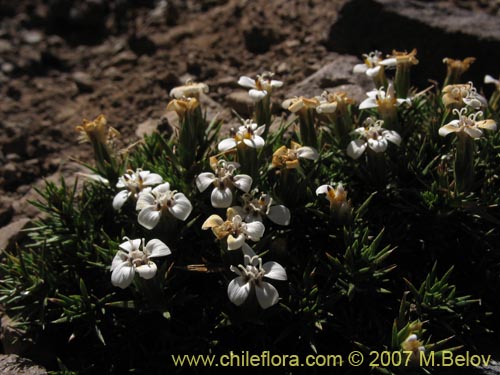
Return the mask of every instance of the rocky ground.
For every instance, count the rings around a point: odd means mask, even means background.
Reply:
[[[326,88],[343,87],[359,99],[368,84],[362,77],[353,77],[350,71],[365,48],[378,48],[387,53],[405,43],[409,35],[403,32],[389,40],[381,34],[380,38],[353,17],[363,17],[356,7],[357,0],[276,0],[272,1],[254,0],[132,0],[45,0],[21,1],[0,3],[0,229],[0,248],[4,248],[13,237],[38,212],[26,202],[37,197],[32,186],[43,186],[43,178],[71,177],[82,168],[74,160],[90,160],[90,147],[78,144],[74,128],[85,118],[92,119],[101,113],[105,114],[110,124],[120,131],[122,144],[127,145],[160,126],[171,126],[175,120],[164,113],[170,89],[189,79],[206,82],[211,88],[206,100],[210,116],[218,113],[228,124],[235,120],[228,105],[245,115],[249,108],[247,93],[236,85],[239,75],[254,75],[271,70],[286,84],[278,94],[282,97],[301,94],[316,95]],[[500,1],[469,1],[455,0],[424,2],[417,1],[369,0],[370,5],[391,22],[395,19],[404,24],[410,18],[416,25],[414,40],[422,40],[420,32],[431,30],[438,43],[448,45],[447,39],[466,36],[464,43],[482,51],[486,49],[491,57],[498,55],[500,39]],[[429,19],[441,21],[443,26],[400,12],[397,8],[402,3],[421,15],[422,6],[430,9]],[[485,73],[498,75],[499,60],[493,58],[483,65],[479,64],[475,78]],[[444,49],[455,53],[454,58],[463,58],[475,52],[461,49],[459,41]],[[422,64],[436,65],[444,56],[433,50],[422,52],[422,56],[432,56],[434,60],[423,58]],[[466,21],[460,31],[453,28],[457,18]],[[486,34],[481,29],[485,22],[494,26]],[[376,20],[378,15],[370,13],[363,16]],[[356,31],[368,33],[360,40]],[[349,7],[351,2],[357,13],[353,15]],[[370,43],[358,43],[366,38]]]

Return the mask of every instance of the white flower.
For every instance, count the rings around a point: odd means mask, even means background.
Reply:
[[[244,222],[236,210],[232,208],[227,208],[227,219],[225,222],[219,215],[212,215],[203,223],[202,228],[204,230],[211,229],[218,241],[227,237],[228,250],[235,250],[240,248],[244,245],[246,240],[249,239],[255,242],[260,240],[264,233],[265,229],[264,225],[260,221],[248,223]]]
[[[131,196],[137,199],[139,193],[147,186],[151,186],[163,183],[163,180],[161,176],[154,173],[150,173],[150,171],[142,171],[140,168],[135,171],[129,170],[123,176],[119,177],[116,187],[122,190],[117,193],[113,200],[113,208],[118,211]]]
[[[459,119],[453,120],[449,123],[443,126],[439,130],[439,135],[444,137],[451,133],[464,133],[473,138],[479,138],[484,135],[482,129],[493,131],[497,129],[496,121],[489,119],[487,120],[477,121],[476,118],[483,115],[482,111],[475,112],[466,117],[467,108],[462,108],[460,111],[454,108],[453,112],[459,116]]]
[[[394,108],[404,103],[410,104],[411,102],[409,98],[404,99],[400,98],[396,98],[395,92],[392,84],[389,84],[386,92],[384,92],[383,88],[377,89],[370,91],[365,94],[369,97],[359,104],[359,109],[380,108],[378,109]]]
[[[151,188],[145,188],[139,195],[136,206],[136,210],[140,210],[138,217],[138,222],[147,229],[153,229],[158,223],[162,215],[168,212],[176,218],[185,221],[192,211],[192,206],[190,202],[183,193],[179,193],[176,191],[170,191],[170,183],[164,183],[151,190]]]
[[[255,290],[257,300],[262,309],[266,309],[276,304],[279,299],[279,294],[275,287],[268,282],[264,281],[264,277],[271,279],[284,281],[288,278],[285,270],[279,263],[271,261],[262,264],[262,259],[255,254],[249,247],[246,254],[244,254],[244,264],[237,267],[233,266],[230,267],[231,271],[239,275],[229,283],[227,292],[229,298],[235,305],[240,306],[245,302],[252,290]]]
[[[172,253],[170,249],[161,241],[157,239],[151,239],[144,247],[144,239],[135,239],[131,240],[125,237],[127,241],[119,245],[120,249],[116,254],[112,262],[111,269],[112,274],[111,279],[113,285],[122,288],[128,287],[132,282],[136,271],[143,279],[150,279],[155,276],[157,269],[156,264],[150,260],[152,258],[166,256]]]
[[[197,188],[201,192],[205,191],[210,185],[214,185],[211,195],[211,203],[214,208],[226,208],[231,205],[233,198],[232,189],[237,188],[246,193],[250,190],[252,182],[252,178],[245,174],[234,175],[235,169],[239,167],[239,163],[229,162],[221,160],[216,163],[215,174],[210,172],[204,172],[197,176],[196,181]]]
[[[363,64],[356,64],[353,69],[353,73],[362,74],[366,74],[367,76],[372,78],[378,75],[383,67],[380,65],[382,53],[378,51],[374,51],[367,54],[363,54],[364,62]]]
[[[247,76],[241,76],[238,81],[239,85],[246,88],[250,88],[249,93],[250,97],[256,102],[260,101],[270,93],[271,93],[273,88],[278,88],[282,86],[283,82],[276,80],[272,80],[273,73],[266,73],[259,75],[255,80]]]
[[[252,193],[246,194],[243,197],[244,202],[243,206],[232,207],[238,211],[245,221],[248,222],[263,221],[263,218],[266,217],[276,224],[285,226],[289,225],[291,216],[288,208],[283,205],[278,205],[274,204],[273,200],[268,194],[262,193],[259,198],[254,197],[257,191],[253,191]]]
[[[238,128],[238,130],[231,129],[232,137],[222,140],[218,145],[219,152],[223,152],[234,148],[241,144],[254,148],[259,148],[263,147],[265,143],[264,139],[260,136],[265,130],[265,125],[258,127],[258,125],[250,120],[246,120],[244,124]]]
[[[354,159],[358,159],[368,147],[376,153],[384,152],[388,146],[388,141],[393,143],[399,146],[401,142],[401,137],[396,131],[383,129],[382,127],[383,121],[379,120],[375,122],[372,118],[368,118],[365,122],[365,127],[360,127],[354,130],[354,132],[360,135],[363,139],[358,139],[351,142],[350,143],[347,148],[347,155]]]

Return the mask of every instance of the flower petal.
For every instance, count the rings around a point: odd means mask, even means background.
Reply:
[[[329,185],[325,184],[320,186],[316,189],[316,195],[323,194],[327,194],[329,188],[333,188]]]
[[[224,221],[220,216],[213,214],[215,215],[212,215],[206,219],[202,226],[202,229],[205,230],[215,227],[221,226],[224,222]]]
[[[378,105],[375,99],[369,98],[368,98],[364,100],[364,101],[360,103],[359,108],[360,110],[365,109],[375,108],[379,106]]]
[[[136,267],[136,270],[140,277],[144,278],[145,279],[150,279],[154,277],[157,271],[157,267],[155,263],[150,261],[148,264],[143,265]]]
[[[251,177],[247,175],[243,174],[239,175],[234,176],[233,180],[233,184],[240,190],[246,193],[248,193],[249,192],[253,181]]]
[[[187,219],[190,214],[192,210],[192,206],[190,202],[187,198],[183,193],[176,193],[173,198],[174,198],[174,204],[169,208],[169,212],[175,217],[183,221]]]
[[[114,196],[113,203],[112,202],[113,207],[115,210],[119,210],[125,203],[127,201],[131,194],[131,192],[127,190],[123,190],[119,192]]]
[[[476,122],[476,126],[482,129],[484,129],[492,131],[496,131],[497,129],[497,125],[495,121],[491,119],[489,119],[485,120]]]
[[[248,238],[255,242],[260,240],[260,239],[263,235],[265,230],[265,226],[260,222],[256,221],[251,223],[246,223],[245,232]]]
[[[319,158],[319,154],[317,150],[314,148],[308,146],[304,146],[299,148],[296,150],[298,158],[303,158],[311,160],[316,160]]]
[[[236,238],[231,234],[227,237],[228,250],[235,250],[241,248],[242,246],[245,242],[245,237],[241,232]]]
[[[222,140],[218,145],[218,150],[221,152],[223,152],[231,149],[236,147],[237,145],[237,143],[235,139],[233,138],[229,138]]]
[[[283,82],[278,80],[271,80],[270,82],[270,86],[273,88],[279,88],[283,86]]]
[[[382,65],[386,66],[395,67],[397,64],[397,59],[395,58],[390,58],[380,61],[379,64]]]
[[[138,220],[139,224],[140,224],[147,229],[152,229],[159,223],[161,215],[161,212],[157,210],[155,206],[147,206],[141,210],[138,216]]]
[[[139,194],[136,205],[136,210],[141,210],[149,206],[153,206],[156,204],[156,200],[153,194],[151,194],[151,188],[147,188],[140,192]]]
[[[374,152],[379,153],[383,152],[387,149],[388,145],[387,140],[382,138],[383,139],[374,140],[376,139],[368,139],[367,144],[368,142],[368,145]]]
[[[284,226],[289,225],[291,216],[290,211],[288,208],[283,205],[274,205],[269,208],[269,212],[267,213],[267,217],[273,222],[279,225],[283,225]]]
[[[478,128],[469,126],[465,126],[464,128],[464,132],[473,138],[479,138],[483,136],[483,132]]]
[[[202,192],[206,190],[214,181],[216,178],[214,174],[210,172],[206,172],[199,174],[196,178],[196,185],[199,191]]]
[[[135,274],[134,266],[133,268],[128,262],[123,262],[114,269],[111,276],[111,281],[113,285],[123,289],[127,288],[132,282]]]
[[[358,159],[364,152],[367,146],[367,142],[366,144],[363,140],[358,139],[350,142],[347,148],[347,155],[354,159]]]
[[[160,175],[155,173],[151,173],[148,171],[143,171],[139,173],[141,177],[143,180],[143,185],[148,186],[156,185],[161,184],[163,183],[163,179]]]
[[[127,254],[123,251],[119,250],[115,255],[115,256],[113,259],[110,271],[114,271],[118,266],[124,262],[126,262],[128,258]]]
[[[255,80],[247,76],[241,76],[237,82],[240,86],[253,89],[256,88]]]
[[[389,141],[399,146],[401,142],[401,137],[396,131],[392,130],[386,130],[382,132],[382,136]]]
[[[264,90],[251,89],[250,91],[249,89],[249,93],[250,97],[254,100],[254,102],[262,101],[261,100],[268,95],[268,92]]]
[[[212,190],[211,197],[211,203],[214,208],[228,208],[231,204],[233,199],[233,195],[231,189],[228,187],[224,188],[226,189],[221,189],[216,187]]]
[[[146,248],[150,254],[149,257],[150,258],[166,256],[171,254],[171,251],[167,245],[160,240],[158,239],[152,239],[146,244]]]
[[[142,240],[140,239],[135,239],[131,240],[128,240],[119,245],[119,248],[129,253],[140,248]]]
[[[258,302],[262,309],[266,309],[272,306],[278,302],[279,298],[279,294],[275,287],[270,284],[271,283],[265,282],[261,282],[259,287],[257,284],[255,288]]]
[[[377,67],[370,68],[366,70],[366,75],[370,77],[374,77],[378,75],[382,67],[380,66],[375,66]]]
[[[159,185],[155,187],[152,191],[152,193],[160,194],[164,194],[169,192],[170,190],[170,184],[167,182],[164,183]]]
[[[254,148],[260,148],[264,146],[265,142],[263,138],[257,135],[253,135],[255,136],[251,139],[246,139],[246,138],[242,141],[248,146]]]
[[[272,279],[279,280],[287,280],[287,275],[285,270],[279,263],[272,261],[263,264],[262,268],[263,268],[265,272],[264,276]]]
[[[494,78],[490,75],[485,75],[484,79],[484,83],[489,84],[493,84],[498,85],[500,84],[499,80],[498,80]]]
[[[250,283],[247,283],[244,278],[240,276],[234,279],[229,283],[227,291],[229,299],[233,303],[238,306],[242,305],[247,299],[250,292]]]
[[[458,132],[460,129],[461,128],[451,123],[450,123],[446,125],[445,125],[440,128],[438,132],[440,136],[444,136],[443,137],[451,133]]]

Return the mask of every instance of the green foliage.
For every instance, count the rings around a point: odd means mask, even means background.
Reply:
[[[401,351],[414,333],[426,351],[458,350],[476,345],[475,333],[500,328],[488,315],[500,309],[495,293],[500,285],[499,216],[500,193],[500,134],[495,132],[473,142],[474,179],[465,190],[458,188],[453,163],[457,142],[438,136],[438,130],[449,118],[437,87],[414,94],[411,105],[398,106],[395,121],[403,138],[400,147],[390,144],[386,152],[354,160],[345,156],[346,135],[370,116],[380,118],[376,109],[359,111],[353,104],[347,104],[342,115],[321,117],[308,110],[308,132],[321,125],[313,143],[318,142],[319,158],[300,159],[289,169],[272,159],[284,145],[291,156],[294,143],[302,137],[291,130],[299,126],[300,118],[281,123],[277,131],[266,134],[266,144],[260,150],[243,147],[219,154],[216,141],[222,124],[215,119],[208,123],[199,107],[183,119],[179,135],[153,134],[120,155],[106,145],[107,156],[97,155],[96,167],[89,167],[108,181],[77,181],[74,185],[47,183],[35,205],[43,215],[28,228],[29,241],[2,255],[0,266],[0,302],[28,339],[37,344],[49,342],[53,352],[38,359],[56,373],[163,373],[170,365],[169,354],[224,354],[246,350],[258,355],[262,351],[306,355],[311,353],[348,354],[350,350]],[[228,300],[227,287],[235,275],[229,268],[243,263],[242,250],[227,251],[227,239],[219,241],[201,226],[214,213],[225,219],[225,209],[211,207],[210,188],[202,193],[196,187],[195,176],[211,170],[211,155],[242,164],[237,173],[249,173],[253,179],[252,187],[270,195],[275,203],[287,205],[291,213],[290,225],[281,226],[264,217],[265,232],[259,242],[246,241],[265,262],[276,261],[286,269],[287,280],[269,280],[279,293],[280,301],[268,310],[261,309],[253,292],[240,307]],[[119,190],[115,186],[119,175],[140,169],[158,173],[173,189],[188,196],[193,211],[185,222],[167,215],[150,231],[138,223],[135,197],[128,199],[120,210],[114,210],[111,202]],[[151,259],[158,271],[148,280],[136,276],[125,290],[112,285],[110,267],[125,236],[131,239],[159,239],[169,247],[172,255]],[[270,101],[257,103],[255,119],[269,131]],[[409,369],[390,366],[377,370],[385,374],[406,374]],[[242,206],[245,198],[244,192],[234,189],[232,206]],[[332,186],[328,193],[315,194],[317,187],[327,184]],[[492,108],[488,114],[498,119],[498,114]],[[338,189],[341,181],[348,196]]]

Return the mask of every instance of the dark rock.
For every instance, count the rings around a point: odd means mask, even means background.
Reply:
[[[0,355],[0,373],[4,375],[47,375],[47,371],[43,368],[35,364],[31,360],[24,358],[20,357],[14,354],[7,355]]]
[[[253,53],[260,54],[267,52],[274,45],[278,43],[282,40],[282,36],[275,29],[268,26],[260,26],[253,25],[243,31],[245,45],[247,50]]]
[[[153,40],[146,36],[145,35],[141,36],[131,35],[128,40],[128,44],[130,48],[135,54],[139,55],[153,55],[156,51],[157,47]]]
[[[0,198],[0,227],[2,227],[9,223],[13,216],[14,210],[12,204],[8,199],[1,197]]]
[[[389,54],[393,49],[401,51],[417,48],[420,64],[412,70],[413,81],[422,86],[428,85],[427,78],[444,79],[447,68],[441,62],[444,57],[462,59],[468,56],[475,56],[477,60],[463,80],[472,79],[479,84],[486,73],[495,75],[499,74],[500,46],[500,23],[498,18],[482,12],[474,12],[449,6],[445,8],[433,2],[393,0],[352,0],[347,2],[341,10],[337,20],[331,27],[325,45],[331,50],[360,56],[374,50],[379,50]]]

